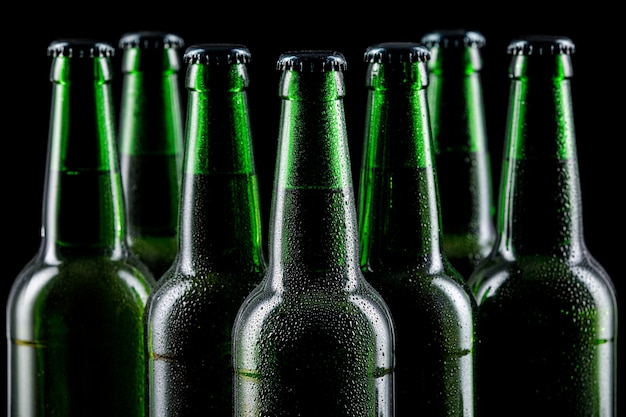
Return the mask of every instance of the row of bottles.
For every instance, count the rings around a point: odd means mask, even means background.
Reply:
[[[250,51],[241,44],[195,44],[185,49],[187,112],[183,122],[177,82],[183,38],[162,32],[129,33],[122,37],[124,81],[117,144],[111,91],[111,61],[115,49],[106,43],[67,39],[49,44],[53,91],[41,250],[17,277],[6,308],[9,361],[8,415],[194,416],[204,413],[241,416],[387,416],[417,414],[440,416],[500,415],[504,403],[533,415],[616,416],[616,300],[612,282],[584,245],[570,82],[574,44],[566,37],[527,37],[510,42],[510,102],[497,213],[493,200],[480,75],[482,34],[455,30],[429,33],[419,42],[386,42],[365,48],[367,102],[360,181],[353,186],[344,109],[346,59],[341,53],[329,50],[288,51],[278,57],[280,113],[267,257],[263,251],[260,200],[247,93]]]

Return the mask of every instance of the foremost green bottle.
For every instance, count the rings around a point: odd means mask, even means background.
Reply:
[[[249,78],[247,68],[252,56],[245,46],[237,44],[195,44],[186,49],[183,59],[187,65],[186,86],[188,93],[185,161],[180,216],[180,236],[178,253],[172,267],[159,281],[148,302],[146,322],[148,336],[150,412],[152,417],[167,416],[232,415],[233,370],[231,356],[231,331],[238,309],[246,297],[261,281],[266,270],[266,261],[262,248],[262,229],[258,180],[255,169],[248,97]]]
[[[530,36],[514,40],[508,45],[510,88],[505,148],[500,188],[495,249],[475,271],[469,281],[479,304],[479,349],[477,355],[479,373],[477,378],[478,410],[481,416],[502,416],[502,403],[509,409],[513,406],[521,416],[616,417],[616,352],[617,308],[615,291],[611,279],[587,249],[583,234],[583,220],[571,82],[573,71],[571,56],[575,50],[575,44],[567,37]]]
[[[443,252],[437,181],[427,101],[429,50],[422,44],[410,42],[388,42],[369,46],[365,51],[367,96],[363,150],[359,191],[359,223],[361,250],[361,267],[366,278],[381,295],[390,308],[396,331],[396,415],[474,416],[474,356],[476,303],[465,280],[452,266]]]
[[[467,281],[477,264],[491,251],[495,237],[495,216],[490,155],[487,140],[487,132],[481,73],[483,62],[481,51],[486,42],[481,32],[450,29],[430,32],[424,35],[420,41],[431,51],[431,58],[428,63],[429,75],[428,98],[441,207],[443,244],[445,255]]]
[[[263,281],[241,307],[233,329],[233,350],[235,371],[234,416],[303,416],[388,417],[394,415],[394,337],[392,321],[386,304],[364,279],[358,265],[358,236],[344,108],[345,85],[343,75],[348,63],[341,53],[322,50],[304,50],[280,54],[276,66],[281,73],[279,88],[281,107],[279,138],[271,214],[270,252],[268,272]]]
[[[141,265],[128,249],[125,212],[115,138],[111,59],[116,49],[107,43],[79,39],[56,40],[48,46],[48,55],[52,57],[51,73],[52,95],[47,164],[42,221],[42,237],[39,251],[17,276],[7,302],[8,376],[8,416],[122,416],[135,417],[145,415],[145,370],[143,317],[145,305],[154,282],[153,277],[142,273]]]
[[[119,46],[123,51],[122,69],[123,77],[119,129],[120,164],[128,221],[128,233],[132,250],[149,268],[157,281],[171,265],[177,252],[178,210],[179,206],[183,155],[183,124],[178,77],[180,66],[179,49],[184,46],[184,39],[172,33],[151,31],[125,33],[119,40]]]

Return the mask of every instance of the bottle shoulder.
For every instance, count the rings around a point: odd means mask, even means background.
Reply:
[[[165,312],[184,308],[189,303],[193,303],[196,308],[202,308],[202,304],[215,304],[219,306],[227,303],[236,302],[239,306],[263,278],[263,270],[237,271],[212,271],[208,269],[199,269],[192,272],[182,272],[175,262],[167,272],[160,278],[150,296],[148,302],[150,310],[154,313],[159,311]]]
[[[387,306],[377,293],[366,285],[361,289],[354,291],[335,292],[321,291],[275,291],[261,284],[246,300],[239,309],[233,329],[233,353],[239,363],[244,367],[254,369],[256,362],[247,363],[261,344],[265,350],[271,350],[283,345],[282,355],[302,355],[302,348],[314,352],[352,346],[356,349],[375,349],[378,369],[388,368],[392,367],[395,335],[391,315]],[[292,351],[291,347],[302,344],[306,340],[306,345]]]
[[[328,325],[332,325],[333,317],[337,318],[339,322],[350,316],[358,317],[365,322],[378,322],[384,327],[390,324],[390,314],[387,306],[377,291],[368,283],[364,280],[351,281],[353,285],[347,284],[343,286],[330,286],[324,283],[304,287],[284,286],[273,284],[271,277],[266,277],[249,295],[241,306],[238,317],[238,322],[241,327],[246,322],[253,322],[260,326],[265,326],[274,321],[300,323],[311,322],[314,327],[321,324],[320,320],[331,320]]]
[[[178,241],[175,234],[167,236],[150,236],[135,234],[129,236],[129,242],[131,251],[138,257],[140,261],[144,263],[153,274],[155,279],[159,279],[172,264],[176,256],[178,249]]]
[[[501,256],[495,256],[491,255],[479,264],[469,278],[468,283],[479,304],[490,298],[503,300],[512,297],[531,297],[535,299],[568,300],[575,304],[584,303],[586,299],[604,299],[603,303],[615,304],[615,290],[613,282],[605,270],[591,255],[588,254],[575,262],[553,256],[542,256],[536,255],[520,257],[514,260],[508,260]]]
[[[421,305],[430,305],[434,302],[448,304],[456,304],[460,309],[462,305],[471,310],[475,309],[475,303],[470,288],[466,282],[465,278],[450,266],[434,273],[424,269],[413,269],[391,270],[376,272],[371,271],[365,273],[365,278],[381,295],[386,302],[391,305],[404,304]]]
[[[70,258],[54,263],[48,263],[40,256],[36,256],[20,271],[13,284],[13,288],[26,287],[32,292],[32,285],[36,285],[40,292],[48,291],[54,288],[58,288],[66,291],[75,288],[77,292],[82,288],[87,288],[91,287],[106,292],[115,292],[124,287],[131,288],[143,287],[151,291],[154,284],[153,277],[144,271],[140,262],[131,256],[118,260],[102,256],[90,256]]]
[[[454,282],[461,286],[465,285],[463,278],[450,261],[447,256],[438,251],[439,255],[431,254],[428,256],[421,256],[415,259],[411,259],[395,260],[394,262],[386,261],[385,263],[377,262],[362,263],[361,268],[364,277],[368,282],[377,281],[392,282],[399,286],[429,285],[435,280],[440,280]]]
[[[141,316],[154,283],[151,276],[145,276],[140,269],[125,260],[117,261],[99,257],[69,260],[52,265],[43,262],[37,256],[16,277],[7,301],[7,321],[14,331],[32,331],[33,327],[16,324],[30,321],[37,327],[53,326],[55,320],[64,320],[63,317],[74,317],[78,322],[81,315],[87,320],[91,317],[95,320],[105,317],[116,317],[120,314],[128,315],[128,321],[134,317]]]
[[[244,274],[200,273],[194,276],[179,274],[174,266],[158,281],[147,302],[145,318],[145,322],[152,352],[170,352],[189,345],[190,341],[223,340],[229,338],[230,333],[223,330],[231,328],[239,308],[261,278],[260,272]]]

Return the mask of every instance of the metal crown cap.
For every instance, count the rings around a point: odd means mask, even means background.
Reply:
[[[441,30],[430,32],[422,36],[421,41],[424,44],[429,48],[437,47],[444,48],[451,48],[474,47],[481,48],[486,45],[486,40],[482,33],[475,31],[469,31],[462,29],[444,29]]]
[[[115,53],[115,48],[111,45],[105,42],[83,39],[59,39],[51,42],[47,49],[47,55],[51,57],[59,57],[61,56],[71,58],[88,58],[113,57]]]
[[[139,31],[126,33],[120,38],[118,46],[123,49],[134,48],[149,49],[180,48],[184,46],[184,41],[182,37],[172,33],[157,31]]]
[[[512,40],[507,48],[507,53],[510,55],[524,55],[528,56],[535,55],[569,55],[575,53],[575,45],[570,38],[562,36],[538,35],[531,35]]]
[[[427,62],[432,57],[427,47],[419,43],[411,42],[386,42],[376,44],[368,47],[364,54],[364,62],[369,63],[380,63]]]
[[[198,44],[192,45],[186,49],[183,58],[184,63],[189,64],[218,65],[246,64],[251,61],[251,54],[247,47],[241,44],[221,43],[208,43],[204,44]]]
[[[330,50],[303,50],[301,51],[294,51],[286,52],[280,55],[276,65],[276,70],[287,71],[312,72],[343,71],[347,70],[347,62],[343,54],[339,52]]]

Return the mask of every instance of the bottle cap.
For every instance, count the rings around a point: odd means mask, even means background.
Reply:
[[[369,46],[364,53],[364,62],[369,63],[380,63],[427,62],[430,58],[430,52],[427,47],[419,43],[409,42],[386,42]]]
[[[170,33],[157,31],[139,31],[126,33],[119,39],[119,47],[123,49],[131,48],[150,49],[179,48],[184,47],[184,40],[178,35]]]
[[[218,65],[223,64],[227,65],[238,64],[248,64],[251,60],[251,54],[247,47],[240,44],[218,43],[207,43],[205,44],[198,44],[192,45],[186,49],[183,59],[186,64],[191,64]]]
[[[486,43],[486,39],[480,32],[474,31],[469,31],[462,29],[442,29],[444,30],[434,31],[426,34],[421,38],[421,42],[429,48],[437,47],[444,48],[452,48],[473,47],[482,48]]]
[[[526,77],[530,74],[541,74],[540,79],[550,80],[553,78],[563,79],[573,77],[573,68],[571,56],[575,51],[575,46],[571,39],[562,36],[540,35],[530,35],[510,41],[507,52],[511,57],[511,62],[509,66],[509,76],[513,79]],[[532,64],[527,63],[532,55]]]
[[[569,55],[575,53],[575,45],[570,38],[562,36],[538,35],[530,35],[511,41],[506,51],[510,55],[524,55],[528,56],[533,55]]]
[[[343,54],[339,52],[330,50],[302,50],[300,51],[292,51],[286,52],[280,55],[276,65],[276,69],[282,71],[316,72],[337,71],[343,71],[347,70],[347,62]]]
[[[60,39],[50,43],[47,49],[47,55],[51,57],[57,57],[61,56],[70,58],[74,57],[81,58],[113,57],[115,53],[115,48],[111,45],[105,42],[96,41],[84,39]]]

